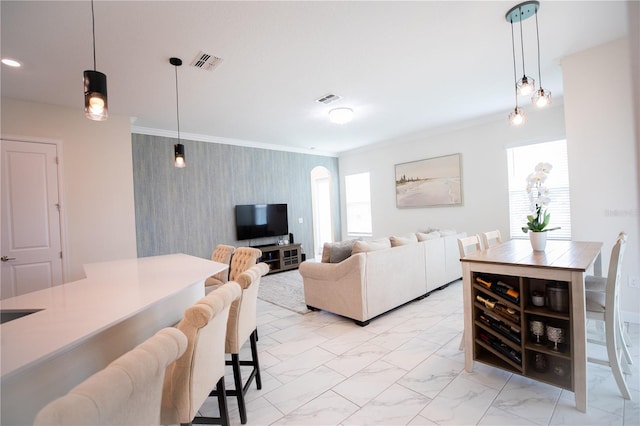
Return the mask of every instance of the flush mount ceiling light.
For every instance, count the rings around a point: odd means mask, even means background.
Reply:
[[[178,168],[183,168],[186,166],[185,159],[185,154],[184,145],[180,143],[180,136],[179,103],[178,81],[177,72],[178,67],[182,65],[182,61],[180,58],[172,57],[169,61],[172,66],[173,64],[175,71],[176,104],[177,130],[178,143],[174,145],[174,166]]]
[[[93,43],[93,70],[84,70],[84,88],[85,110],[85,116],[91,120],[102,121],[106,120],[108,116],[107,83],[106,75],[96,70],[95,28],[94,5],[92,0],[91,5]]]
[[[4,58],[0,61],[4,64],[11,67],[19,67],[21,66],[20,62],[17,61],[9,58]]]
[[[329,111],[329,117],[332,122],[338,124],[344,124],[352,121],[354,112],[351,108],[342,107],[338,108],[335,108]]]

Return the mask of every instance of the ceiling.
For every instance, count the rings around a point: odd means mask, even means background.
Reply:
[[[492,1],[332,2],[210,1],[95,1],[95,22],[97,69],[108,76],[109,114],[131,117],[135,131],[175,136],[177,130],[175,72],[168,58],[182,57],[184,65],[178,69],[180,127],[182,139],[196,138],[285,149],[335,154],[352,149],[460,124],[504,116],[514,107],[511,29],[503,16],[516,2]],[[23,62],[19,69],[2,66],[2,96],[83,109],[82,71],[93,67],[90,1],[1,1],[1,54]],[[543,87],[552,91],[556,105],[562,101],[561,59],[567,55],[620,38],[628,32],[627,4],[619,1],[542,1],[539,18]],[[535,19],[523,22],[527,74],[538,79],[535,43]],[[327,110],[343,105],[356,111],[353,122],[339,126],[328,121]],[[212,72],[189,66],[201,51],[224,59]],[[315,101],[330,92],[342,98],[328,105]],[[525,98],[519,102],[531,108]]]

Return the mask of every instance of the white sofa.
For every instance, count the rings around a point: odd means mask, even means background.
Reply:
[[[403,245],[372,250],[361,252],[356,248],[360,243],[356,242],[354,246],[354,254],[337,263],[309,261],[302,262],[298,270],[303,277],[305,301],[310,310],[323,310],[354,319],[357,325],[366,326],[372,318],[413,300],[423,298],[433,291],[461,278],[461,269],[457,238],[466,237],[465,233],[451,232],[447,235],[421,241],[406,241],[407,237],[392,237],[386,240],[405,241]]]

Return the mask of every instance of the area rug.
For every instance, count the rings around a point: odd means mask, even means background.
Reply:
[[[304,299],[304,294],[302,278],[298,270],[288,271],[270,274],[262,277],[258,293],[258,298],[265,301],[301,314],[305,314],[311,312],[307,308]]]

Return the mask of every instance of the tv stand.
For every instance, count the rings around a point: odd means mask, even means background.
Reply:
[[[258,247],[262,252],[262,256],[259,260],[259,262],[263,262],[268,264],[270,268],[269,273],[279,272],[293,269],[297,269],[302,260],[301,259],[301,244],[288,244],[286,245],[273,245]]]

